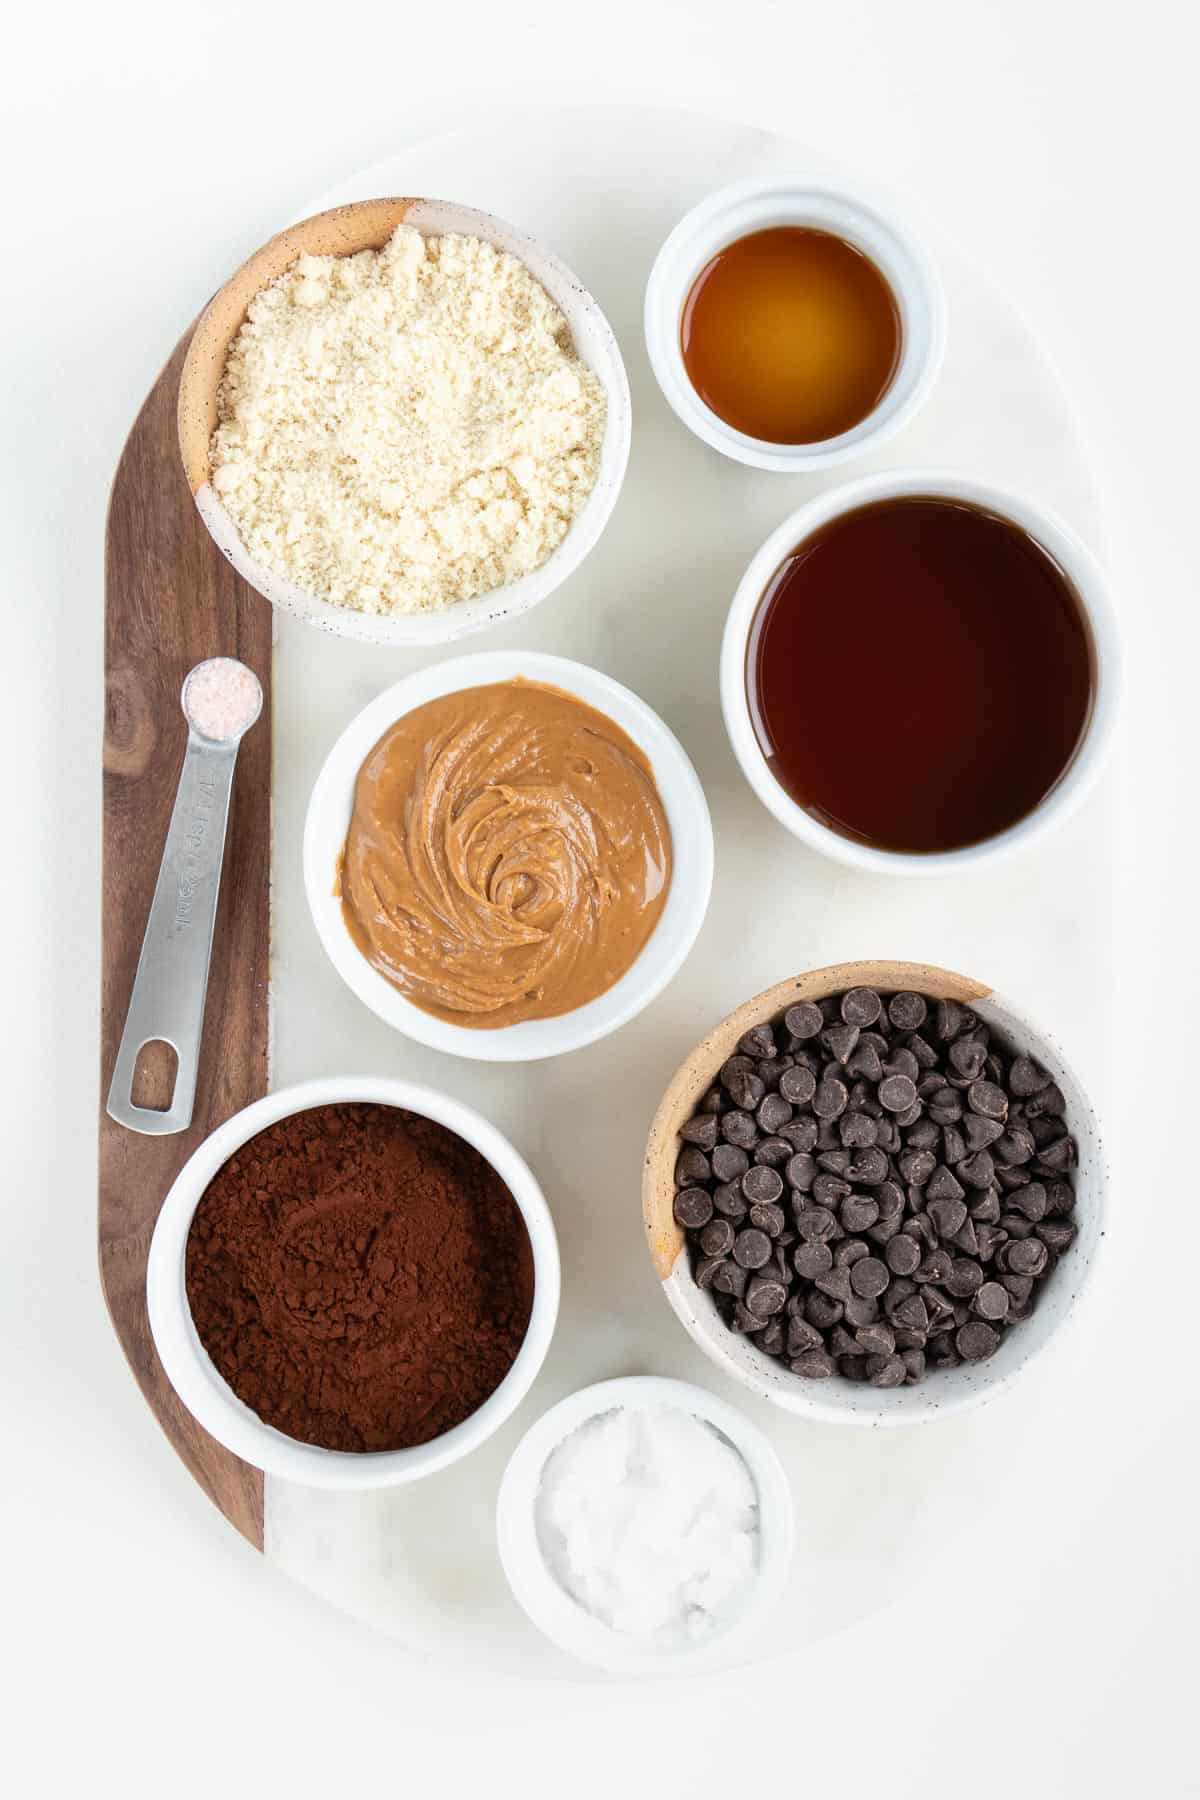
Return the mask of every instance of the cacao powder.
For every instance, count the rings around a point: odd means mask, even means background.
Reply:
[[[192,1316],[203,1346],[228,1385],[264,1421],[295,1439],[336,1451],[381,1451],[410,1447],[435,1439],[475,1411],[504,1378],[524,1340],[533,1301],[532,1254],[526,1226],[507,1187],[484,1157],[452,1131],[419,1115],[382,1105],[345,1103],[318,1107],[279,1120],[245,1144],[217,1172],[196,1209],[186,1249],[186,1288]]]

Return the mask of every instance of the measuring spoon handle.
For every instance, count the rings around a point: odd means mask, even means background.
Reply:
[[[108,1115],[127,1128],[151,1136],[185,1131],[192,1120],[211,951],[220,884],[227,823],[238,742],[214,744],[191,731],[107,1101]],[[143,1046],[159,1039],[171,1045],[178,1059],[171,1105],[164,1111],[135,1106],[132,1095],[135,1067]]]

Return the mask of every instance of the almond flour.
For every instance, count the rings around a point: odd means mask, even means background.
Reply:
[[[213,485],[254,557],[309,592],[340,606],[377,614],[434,611],[507,584],[540,568],[568,531],[596,482],[607,406],[601,382],[575,357],[562,313],[520,260],[479,239],[453,234],[430,238],[401,225],[384,248],[344,257],[303,257],[256,297],[226,359],[212,444]]]

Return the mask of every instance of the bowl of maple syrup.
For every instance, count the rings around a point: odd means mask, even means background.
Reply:
[[[681,420],[708,445],[747,465],[786,473],[832,466],[877,445],[907,424],[928,395],[941,364],[945,334],[945,304],[936,268],[916,237],[872,201],[842,189],[750,181],[711,194],[680,221],[659,251],[647,285],[644,314],[647,350],[663,395]]]
[[[1061,520],[1027,498],[950,471],[900,469],[841,484],[798,509],[769,537],[747,568],[730,607],[721,648],[720,700],[731,745],[751,787],[775,817],[803,843],[844,863],[881,873],[934,874],[960,870],[1024,846],[1061,822],[1085,797],[1108,755],[1117,710],[1120,670],[1119,634],[1104,575],[1089,551]]]

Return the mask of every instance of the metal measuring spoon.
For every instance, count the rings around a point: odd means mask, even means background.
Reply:
[[[248,667],[232,658],[214,658],[194,666],[184,681],[180,700],[188,726],[187,748],[107,1102],[107,1113],[122,1125],[144,1134],[161,1135],[186,1130],[192,1119],[211,950],[219,892],[232,783],[240,740],[261,714],[263,696],[260,681]],[[170,1108],[161,1111],[134,1105],[131,1092],[138,1056],[147,1044],[161,1039],[175,1050],[177,1066]]]

